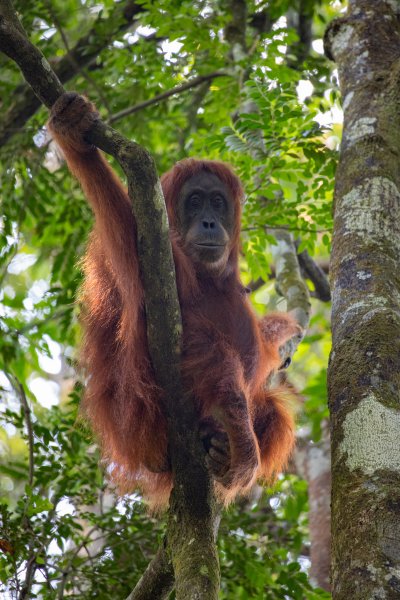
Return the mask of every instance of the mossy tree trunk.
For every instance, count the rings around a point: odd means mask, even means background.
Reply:
[[[327,55],[337,62],[344,109],[344,129],[335,192],[334,235],[331,265],[333,312],[332,317],[333,346],[328,375],[332,433],[332,590],[334,599],[353,600],[400,598],[400,238],[400,30],[399,23],[400,1],[350,0],[347,15],[331,23],[326,34],[325,45]]]

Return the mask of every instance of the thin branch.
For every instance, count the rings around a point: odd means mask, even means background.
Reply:
[[[12,248],[10,245],[10,252],[9,256],[7,260],[0,271],[0,290],[1,288],[2,290],[4,281],[8,274],[8,268],[18,252],[19,246],[18,240],[17,242],[12,245]]]
[[[72,564],[74,560],[81,550],[86,544],[88,542],[93,542],[90,539],[91,534],[98,529],[97,525],[89,529],[85,536],[78,545],[74,548],[69,560],[67,564],[64,566],[61,579],[59,584],[57,588],[57,596],[58,600],[62,600],[64,596],[65,586],[68,578],[72,569]]]
[[[27,429],[28,445],[29,467],[28,482],[30,487],[33,487],[34,471],[34,437],[31,416],[31,412],[22,383],[11,373],[5,372],[6,375],[12,387],[18,396],[22,405]],[[25,579],[18,596],[18,600],[22,600],[29,599],[34,578],[35,573],[38,566],[36,562],[36,553],[34,550],[34,541],[32,536],[28,543],[29,555],[25,572]],[[23,523],[23,527],[33,535],[33,532],[29,518],[26,513],[30,502],[30,497],[27,495],[24,508]]]
[[[218,72],[211,73],[207,75],[199,76],[190,81],[175,87],[152,98],[120,111],[111,116],[106,122],[113,123],[127,116],[135,113],[147,107],[158,103],[174,95],[179,94],[187,90],[200,85],[205,82],[209,81],[218,77],[229,76],[229,73],[217,71]]]
[[[115,36],[129,29],[136,21],[136,17],[144,10],[142,6],[131,0],[115,4],[107,19],[99,16],[88,33],[79,40],[69,53],[63,56],[53,70],[60,82],[65,83],[74,77],[78,71],[76,65],[80,65],[80,69],[91,64]],[[21,130],[25,124],[41,106],[41,102],[30,87],[24,82],[15,92],[13,104],[5,115],[3,121],[0,125],[0,147],[4,145],[13,135]],[[0,2],[0,49],[7,55],[7,37],[3,37],[7,22],[24,37],[25,33],[15,14],[11,2]]]
[[[296,232],[317,233],[332,233],[332,228],[328,229],[321,229],[299,228],[282,225],[267,225],[261,225],[244,228],[240,231],[255,231],[260,229],[269,230],[282,230],[290,232]]]
[[[19,595],[18,600],[22,600],[29,599],[35,573],[38,566],[36,562],[36,556],[31,555],[27,562],[25,580]]]
[[[314,285],[315,289],[315,294],[317,298],[324,302],[328,302],[331,300],[330,285],[328,279],[323,270],[311,257],[305,249],[304,251],[297,255],[300,267],[304,273],[305,277],[310,279]]]
[[[52,579],[60,579],[57,589],[57,596],[58,600],[62,600],[64,593],[66,584],[70,575],[74,568],[73,564],[75,559],[84,548],[87,549],[87,544],[92,544],[105,538],[105,533],[109,533],[116,534],[125,530],[125,526],[117,527],[112,530],[105,527],[100,528],[97,524],[89,529],[82,540],[72,549],[66,554],[66,559],[69,555],[68,562],[63,567],[61,577]],[[108,540],[102,547],[100,551],[93,555],[88,553],[89,557],[88,560],[93,560],[103,554],[105,545],[110,548],[114,548],[126,542],[124,539],[119,539],[112,543]],[[100,530],[102,532],[96,537],[91,538],[92,534]]]
[[[291,234],[284,231],[276,231],[275,235],[277,242],[277,246],[271,246],[271,250],[275,260],[276,276],[276,287],[279,293],[286,299],[288,312],[292,314],[304,332],[309,325],[311,305],[307,286],[301,276],[295,246]],[[292,356],[302,338],[301,335],[293,338],[288,342],[282,350],[282,356],[286,358]]]
[[[139,244],[140,260],[148,265],[142,269],[146,296],[146,305],[149,324],[149,341],[153,362],[160,367],[159,379],[161,384],[174,395],[178,393],[177,384],[180,379],[171,376],[172,371],[166,364],[164,351],[170,354],[172,346],[175,350],[170,358],[173,365],[178,357],[174,354],[180,346],[180,334],[181,330],[179,305],[177,296],[172,255],[168,234],[168,226],[165,211],[164,201],[152,158],[146,150],[137,144],[130,142],[99,119],[87,135],[88,142],[93,144],[114,156],[121,165],[128,179],[129,196],[133,198],[135,214],[138,225],[138,240],[146,239],[146,244]],[[10,0],[0,0],[0,48],[19,65],[26,79],[42,102],[50,108],[64,92],[63,86],[39,49],[32,45],[27,38],[2,17],[2,7],[8,4]],[[160,281],[163,282],[162,293],[169,302],[160,303]],[[182,398],[182,389],[178,396]],[[160,213],[163,217],[160,221]]]
[[[47,323],[60,319],[71,311],[73,307],[72,303],[71,305],[52,313],[47,316],[43,318],[34,319],[21,327],[19,329],[15,330],[18,335],[24,335],[37,326],[39,328]]]
[[[95,564],[94,566],[94,560],[92,556],[91,555],[86,543],[85,543],[82,548],[85,550],[87,557],[87,559],[89,562],[94,573]]]
[[[54,586],[52,585],[52,581],[47,565],[42,565],[38,570],[41,572],[45,579],[47,589],[51,592],[54,592],[55,590]]]
[[[68,573],[63,572],[59,583],[57,587],[57,598],[58,600],[62,600],[64,596],[65,587],[67,579]]]
[[[12,386],[19,398],[24,412],[24,416],[27,429],[29,465],[28,483],[32,488],[34,475],[34,439],[32,422],[31,417],[31,410],[22,383],[12,374],[6,372],[6,375]]]

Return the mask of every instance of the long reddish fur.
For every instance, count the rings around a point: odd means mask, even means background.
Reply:
[[[230,394],[243,393],[258,439],[259,466],[256,475],[245,487],[234,484],[228,489],[217,483],[217,490],[222,500],[228,502],[238,493],[246,490],[256,478],[271,481],[285,465],[294,443],[294,426],[285,388],[266,389],[265,383],[280,364],[279,347],[299,330],[289,315],[277,313],[257,321],[239,281],[238,262],[242,188],[239,180],[227,165],[213,161],[187,159],[176,164],[161,180],[171,227],[171,236],[184,329],[182,372],[198,403],[202,418],[211,415],[217,403],[224,409]],[[70,169],[80,182],[95,214],[95,224],[83,263],[85,282],[82,290],[84,339],[80,358],[87,376],[84,409],[100,442],[103,454],[114,480],[123,492],[139,487],[153,507],[165,506],[172,486],[171,472],[152,472],[165,468],[167,452],[166,422],[160,409],[161,391],[155,383],[147,346],[143,288],[141,282],[135,241],[136,227],[127,192],[97,148],[83,152],[72,143],[72,134],[52,127],[55,138],[63,150]],[[230,190],[236,211],[235,224],[227,267],[217,278],[200,277],[190,259],[185,255],[175,220],[175,205],[183,183],[203,169],[217,175]],[[237,315],[244,324],[244,337],[253,336],[256,341],[244,369],[239,351],[230,344],[226,334],[238,329]],[[222,323],[221,332],[212,325],[212,321]],[[236,336],[236,343],[241,345],[240,332]]]

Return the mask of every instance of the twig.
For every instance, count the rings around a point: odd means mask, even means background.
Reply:
[[[218,72],[211,73],[207,75],[199,76],[194,79],[164,92],[152,98],[120,111],[109,117],[107,121],[109,123],[113,123],[127,116],[135,113],[147,107],[158,103],[174,95],[179,94],[187,90],[200,85],[205,82],[209,81],[218,77],[229,76],[229,73],[216,71]]]
[[[97,526],[93,526],[86,534],[85,537],[74,549],[69,560],[67,564],[64,568],[62,574],[57,590],[57,596],[58,600],[62,600],[64,596],[64,592],[66,583],[69,575],[70,574],[73,561],[88,541],[91,534],[99,528]]]

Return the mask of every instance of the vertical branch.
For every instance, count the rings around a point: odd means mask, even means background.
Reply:
[[[331,471],[330,448],[330,439],[327,424],[323,424],[322,439],[315,443],[307,442],[299,445],[296,451],[295,460],[298,473],[308,482],[309,514],[310,558],[311,562],[310,571],[310,579],[312,584],[330,592],[330,545],[331,540],[330,529],[330,513]]]
[[[28,438],[29,460],[29,472],[28,481],[30,486],[34,485],[33,484],[34,472],[34,444],[33,431],[31,417],[31,410],[26,397],[25,391],[23,387],[22,383],[16,380],[16,384],[20,399],[23,407],[27,429]]]
[[[5,373],[10,382],[21,403],[24,412],[24,416],[27,430],[28,446],[28,461],[29,467],[28,482],[31,487],[33,485],[34,473],[34,440],[31,416],[31,410],[27,400],[24,388],[21,382],[14,376],[10,373]]]
[[[283,230],[278,230],[274,232],[278,245],[270,247],[275,260],[276,276],[276,286],[279,293],[286,299],[287,307],[287,311],[291,313],[304,332],[307,329],[310,317],[311,305],[307,286],[301,275],[295,245],[291,234]],[[301,336],[290,339],[282,350],[284,356],[288,357],[292,356],[301,340]]]
[[[31,555],[27,562],[26,567],[25,581],[22,587],[19,595],[18,600],[28,600],[31,596],[31,589],[33,584],[35,572],[37,567],[36,561],[36,557],[33,555]]]
[[[197,417],[191,398],[184,393],[180,376],[180,341],[182,328],[165,204],[153,159],[143,147],[129,141],[99,120],[87,135],[87,141],[114,156],[121,166],[128,180],[128,192],[131,199],[137,225],[138,251],[145,296],[147,331],[150,354],[158,385],[165,391],[165,407],[168,420],[168,437],[174,484],[167,527],[167,551],[174,569],[177,600],[217,600],[219,587],[219,566],[214,534],[217,511],[212,482],[204,461],[204,451],[196,429]],[[35,93],[46,106],[50,107],[64,91],[60,82],[41,52],[31,44],[26,36],[8,17],[11,5],[10,0],[0,0],[0,49],[18,64]]]
[[[298,261],[301,269],[305,277],[311,280],[315,289],[315,296],[320,300],[324,302],[330,302],[331,297],[329,281],[323,270],[312,258],[308,253],[306,249],[304,251],[297,255]],[[298,247],[296,243],[296,250]]]
[[[9,373],[5,373],[10,382],[21,403],[24,413],[25,421],[27,429],[28,447],[28,459],[29,467],[28,482],[30,487],[33,487],[34,475],[34,440],[31,416],[31,410],[28,403],[23,385],[16,377]],[[34,542],[32,538],[28,542],[29,553],[29,557],[26,564],[25,571],[25,579],[18,596],[18,600],[24,600],[29,598],[31,594],[31,589],[34,581],[34,577],[37,567],[36,558],[36,554],[34,550]],[[26,515],[30,500],[29,494],[27,496],[24,509],[23,526],[27,531],[31,531],[31,526],[28,515]]]

